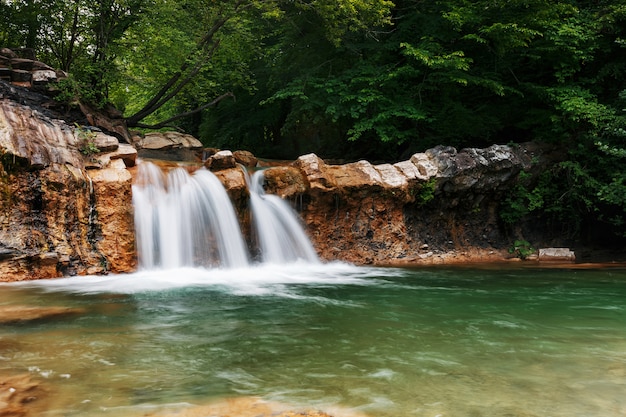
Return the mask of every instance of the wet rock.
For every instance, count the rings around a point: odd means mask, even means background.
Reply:
[[[94,157],[103,155],[82,155],[81,150],[84,140],[76,128],[60,120],[51,118],[48,113],[21,104],[9,98],[0,99],[0,236],[0,281],[48,278],[69,275],[99,272],[132,270],[134,263],[134,242],[130,190],[130,176],[125,167],[125,163],[132,164],[137,155],[131,152],[121,153],[117,139],[100,132],[96,133],[107,149],[118,148],[105,163]],[[107,167],[100,173],[87,175],[87,164],[94,168]],[[29,99],[36,100],[37,94],[30,94]],[[116,157],[119,162],[107,162]],[[109,170],[118,173],[113,176]]]
[[[306,181],[300,170],[294,167],[285,166],[287,167],[272,167],[264,171],[265,181],[265,187],[266,192],[280,196],[282,198],[287,198],[304,193],[308,188]]]
[[[231,398],[205,405],[197,406],[184,406],[172,407],[171,409],[143,414],[146,417],[203,417],[207,416],[216,417],[329,417],[366,417],[365,414],[347,409],[337,407],[333,407],[329,414],[323,411],[317,410],[311,410],[306,407],[301,407],[270,401],[266,401],[256,397],[241,397],[239,398]]]
[[[107,271],[118,272],[128,272],[134,270],[136,263],[134,240],[134,214],[132,204],[132,177],[121,158],[111,162],[107,168],[89,172],[93,188],[93,206],[98,226],[94,231],[93,243],[101,257],[99,265],[94,265],[86,273],[93,274]],[[93,268],[94,266],[102,268],[99,270]]]
[[[245,175],[241,169],[237,168],[221,170],[214,172],[216,176],[222,183],[226,189],[238,212],[240,213],[246,209],[249,196]]]

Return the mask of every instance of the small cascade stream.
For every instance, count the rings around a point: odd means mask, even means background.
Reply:
[[[250,258],[235,211],[224,187],[214,174],[202,167],[190,175],[184,168],[174,168],[165,174],[157,165],[143,160],[139,165],[133,188],[137,250],[141,269],[166,269],[198,266],[232,268],[246,267],[250,265]],[[268,263],[287,263],[302,260],[311,263],[319,263],[317,255],[291,207],[279,197],[265,194],[263,190],[263,171],[258,171],[249,181],[251,213],[258,243],[261,261]]]

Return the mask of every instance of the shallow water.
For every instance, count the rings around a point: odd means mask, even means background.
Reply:
[[[264,399],[325,409],[338,405],[373,416],[476,416],[626,416],[626,269],[580,270],[556,269],[446,268],[404,269],[354,267],[342,264],[298,266],[262,266],[236,270],[182,269],[103,277],[84,277],[0,286],[0,305],[60,305],[88,309],[82,316],[0,326],[0,366],[4,373],[29,373],[45,379],[59,392],[48,416],[104,416],[139,415],[169,404],[202,404],[219,398],[257,396]]]

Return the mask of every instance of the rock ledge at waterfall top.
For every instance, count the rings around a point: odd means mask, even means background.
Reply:
[[[514,239],[524,239],[524,230],[517,230],[515,236],[503,227],[499,217],[500,204],[516,181],[520,172],[526,172],[526,179],[531,181],[545,169],[559,159],[559,153],[550,146],[530,142],[514,146],[495,145],[482,149],[472,148],[457,150],[451,147],[439,146],[414,155],[409,160],[391,164],[373,164],[363,161],[339,165],[330,165],[314,154],[303,155],[290,165],[266,169],[266,190],[291,200],[301,215],[314,245],[324,260],[342,260],[360,264],[394,265],[401,264],[439,264],[501,261],[511,257],[507,251]],[[540,236],[550,244],[553,237]]]

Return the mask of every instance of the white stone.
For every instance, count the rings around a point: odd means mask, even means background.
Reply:
[[[423,153],[415,153],[409,160],[415,165],[418,170],[421,179],[426,181],[434,177],[438,174],[438,169],[431,159],[427,154]]]
[[[575,253],[568,248],[540,248],[539,251],[539,261],[562,261],[575,262]]]
[[[403,188],[408,185],[408,181],[406,176],[399,170],[394,166],[390,164],[383,164],[379,165],[376,165],[375,168],[379,173],[382,181],[387,187],[392,188]]]

